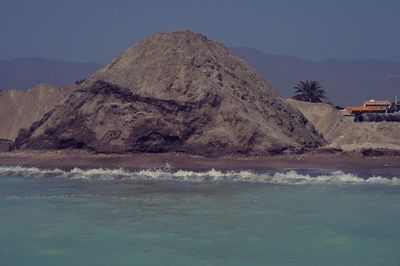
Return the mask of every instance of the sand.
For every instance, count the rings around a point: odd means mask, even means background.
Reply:
[[[312,103],[297,101],[292,99],[288,99],[288,102],[293,106],[299,109],[321,135],[329,142],[331,147],[339,148],[345,151],[358,151],[362,149],[379,149],[400,150],[400,123],[396,122],[371,122],[355,123],[344,118],[338,111],[327,104],[321,103]]]
[[[155,168],[170,168],[174,170],[186,170],[201,171],[213,169],[218,170],[232,170],[251,169],[255,170],[268,169],[286,169],[290,168],[301,169],[313,168],[324,169],[348,171],[360,171],[372,173],[395,173],[400,172],[400,157],[393,156],[373,157],[366,157],[356,153],[352,154],[347,154],[339,153],[335,154],[319,152],[315,153],[308,153],[301,155],[285,155],[266,157],[235,157],[227,156],[219,158],[213,158],[173,153],[166,153],[150,154],[152,153],[119,155],[111,154],[94,154],[77,150],[66,150],[62,151],[31,151],[0,153],[0,166],[25,166],[49,169],[59,168],[64,170],[68,170],[77,167],[83,169],[101,168],[116,169],[121,168],[132,170]]]
[[[13,89],[7,90],[0,90],[0,139],[6,139],[14,141],[20,128],[29,128],[34,122],[38,120],[46,113],[55,107],[59,103],[65,99],[75,88],[74,86],[64,89],[59,88],[46,84],[40,84],[26,91]]]

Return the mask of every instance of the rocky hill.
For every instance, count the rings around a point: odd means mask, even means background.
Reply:
[[[259,154],[275,153],[287,149],[315,147],[323,143],[322,139],[299,111],[291,106],[284,100],[249,66],[222,45],[190,31],[179,31],[168,33],[157,33],[145,39],[125,52],[108,65],[93,75],[62,104],[47,114],[29,129],[18,136],[14,147],[20,149],[43,149],[84,148],[100,152],[156,152],[173,151],[203,154],[228,154],[232,153]]]
[[[15,139],[20,128],[29,128],[32,124],[34,122],[42,118],[42,116],[56,106],[61,101],[67,97],[73,90],[73,88],[66,89],[62,89],[46,84],[41,84],[25,91],[19,91],[14,89],[10,90],[0,90],[0,119],[1,123],[0,130],[0,139],[14,140]]]

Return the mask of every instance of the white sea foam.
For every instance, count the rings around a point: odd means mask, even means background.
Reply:
[[[151,169],[135,171],[128,171],[124,169],[103,169],[103,168],[84,170],[77,168],[68,171],[64,171],[60,169],[41,169],[33,167],[9,166],[0,166],[0,176],[9,176],[39,178],[60,178],[73,179],[96,180],[151,180],[174,181],[205,182],[244,182],[297,185],[308,184],[377,184],[400,185],[400,178],[396,177],[390,178],[379,176],[373,176],[366,178],[362,178],[354,174],[346,173],[341,171],[323,172],[317,175],[302,174],[295,170],[270,172],[236,171],[229,171],[225,172],[212,169],[208,171],[202,172],[186,171],[182,170],[174,171],[162,169]]]

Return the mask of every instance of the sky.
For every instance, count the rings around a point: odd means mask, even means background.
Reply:
[[[304,59],[319,61],[335,58],[342,59],[379,59],[400,62],[400,15],[400,1],[396,0],[279,0],[249,1],[231,0],[227,1],[189,0],[148,0],[144,1],[112,0],[0,0],[0,59],[10,59],[35,56],[69,61],[106,63],[129,47],[154,32],[187,29],[202,33],[214,40],[221,42],[227,46],[243,46],[255,48],[267,53],[283,55],[293,55]]]

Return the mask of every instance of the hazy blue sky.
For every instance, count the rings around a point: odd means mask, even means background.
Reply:
[[[221,1],[212,1],[202,0],[192,1],[168,0],[160,1],[88,0],[0,0],[0,58],[7,59],[23,56],[35,56],[74,61],[89,61],[106,62],[136,42],[153,32],[187,28],[202,33],[229,46],[245,46],[257,48],[267,53],[295,55],[306,59],[319,60],[334,58],[354,59],[373,58],[400,61],[400,0],[289,0],[241,1],[237,0]]]

